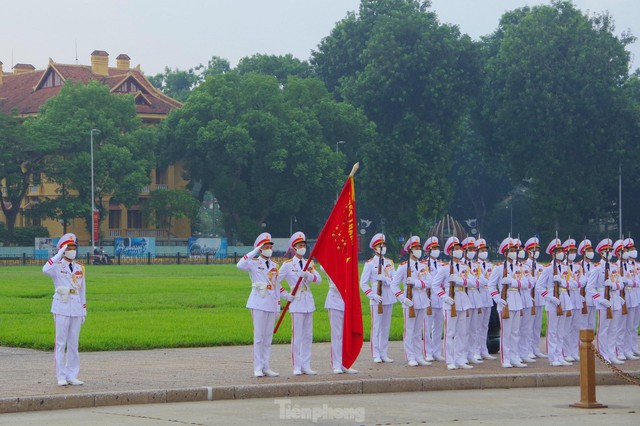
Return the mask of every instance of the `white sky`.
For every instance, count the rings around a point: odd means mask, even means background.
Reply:
[[[228,59],[234,67],[240,58],[258,53],[279,55],[290,53],[301,59],[308,59],[311,52],[347,12],[357,10],[360,0],[83,0],[4,0],[0,9],[0,60],[8,72],[14,63],[31,63],[38,69],[45,68],[49,57],[60,63],[75,63],[76,42],[79,64],[89,64],[92,50],[106,50],[110,55],[110,65],[115,67],[115,57],[122,52],[130,55],[132,67],[139,64],[148,76],[162,71],[165,67],[186,69],[208,61],[214,55]],[[432,7],[437,13],[441,22],[456,24],[474,39],[494,31],[502,13],[525,5],[548,4],[548,1],[522,0],[432,0]],[[640,38],[640,2],[636,0],[573,0],[579,9],[595,12],[609,10],[616,21],[616,34],[629,30]],[[633,68],[640,66],[640,41],[629,47],[634,57]]]

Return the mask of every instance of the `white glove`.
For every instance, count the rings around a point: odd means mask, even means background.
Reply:
[[[385,275],[382,272],[381,274],[377,274],[375,278],[376,281],[382,281],[380,282],[385,283],[387,279]]]
[[[83,326],[86,320],[86,315],[82,317],[81,323]]]
[[[497,303],[497,308],[500,310],[504,309],[507,305],[507,302],[501,298],[497,298],[496,300],[495,298],[496,305]]]
[[[70,289],[65,287],[57,287],[55,291],[60,297],[62,302],[67,304],[68,300]]]
[[[581,295],[580,298],[582,303],[585,303],[586,302],[586,298],[585,297]]]
[[[560,300],[558,298],[551,296],[548,300],[555,306],[559,306],[560,304]]]
[[[573,289],[577,289],[578,287],[578,282],[575,280],[570,280],[568,284],[568,288]]]
[[[253,250],[246,254],[248,255],[245,255],[249,258],[253,258],[257,256],[260,252],[260,249],[258,248],[254,248]]]
[[[479,282],[481,286],[484,286],[488,284],[488,279],[483,276],[480,276],[478,279]]]
[[[406,278],[405,283],[408,285],[415,285],[418,280],[415,277],[411,276]]]
[[[501,284],[511,286],[513,286],[516,282],[513,278],[509,277],[505,277],[501,279]]]
[[[562,280],[561,276],[557,275],[553,275],[552,283],[558,283],[562,284],[563,280]]]
[[[376,303],[374,304],[378,304],[382,303],[383,298],[376,293],[372,292],[371,292],[366,296],[372,301]]]
[[[615,284],[609,279],[608,279],[604,281],[604,286],[609,287],[611,287]]]
[[[443,302],[449,305],[453,305],[455,303],[454,299],[447,295],[442,298],[442,300]]]
[[[285,297],[286,300],[290,302],[293,302],[295,300],[295,296],[290,293],[288,293]]]
[[[302,273],[303,278],[308,282],[313,282],[315,278],[315,275],[311,272],[307,270]]]
[[[612,305],[611,301],[608,300],[603,298],[599,298],[598,301],[599,304],[605,308],[611,308],[612,306]]]
[[[621,305],[625,305],[626,303],[625,299],[617,295],[616,296],[618,299]]]
[[[402,305],[405,307],[409,308],[413,306],[413,301],[405,297],[402,301]]]
[[[464,279],[461,277],[455,274],[450,274],[447,282],[453,282],[457,285],[462,286],[464,282]]]

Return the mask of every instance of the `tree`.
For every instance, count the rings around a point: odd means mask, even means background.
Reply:
[[[377,214],[386,220],[387,227],[396,232],[423,232],[428,228],[431,219],[444,213],[451,199],[452,187],[444,177],[449,175],[453,155],[460,138],[462,121],[471,106],[480,78],[479,52],[468,36],[463,36],[456,27],[439,23],[435,13],[428,11],[429,2],[410,0],[363,0],[358,14],[350,14],[336,26],[313,54],[312,61],[319,76],[336,95],[362,109],[368,118],[376,124],[379,137],[362,147],[363,167],[361,179],[362,198],[369,207],[374,206]]]
[[[144,214],[150,222],[167,226],[170,237],[173,219],[189,218],[192,223],[196,219],[200,208],[200,204],[196,198],[189,192],[183,189],[177,189],[173,190],[159,190],[153,191],[144,206]]]
[[[173,159],[183,158],[189,179],[199,184],[199,200],[210,189],[220,206],[227,235],[231,240],[251,241],[263,228],[262,224],[275,235],[288,235],[291,216],[296,215],[298,221],[310,234],[319,231],[332,205],[336,189],[343,183],[344,154],[334,152],[336,140],[325,140],[326,135],[334,135],[337,127],[347,131],[354,139],[348,142],[356,147],[369,138],[373,127],[352,107],[336,104],[319,80],[290,77],[283,86],[275,77],[253,73],[242,75],[236,71],[210,77],[192,93],[182,109],[173,111],[162,124],[165,144],[171,149],[164,155]],[[343,114],[330,120],[325,117],[332,110]],[[344,125],[337,125],[341,119]]]
[[[549,5],[524,8],[504,15],[498,30],[484,41],[488,58],[485,67],[485,81],[482,95],[483,131],[486,139],[492,141],[492,149],[508,167],[507,172],[513,186],[524,180],[531,182],[530,189],[533,193],[531,219],[551,236],[555,229],[575,236],[597,231],[595,225],[609,214],[610,206],[617,198],[608,188],[617,180],[617,170],[621,155],[630,150],[628,134],[636,118],[630,116],[629,102],[623,91],[623,86],[628,77],[629,54],[624,47],[634,40],[630,35],[614,36],[613,20],[607,14],[588,16],[577,10],[570,1],[554,1]]]
[[[53,144],[45,139],[29,134],[18,118],[0,113],[0,181],[4,190],[0,192],[0,206],[5,216],[7,223],[7,233],[6,242],[11,243],[13,239],[16,219],[28,188],[32,181],[33,176],[42,173],[46,158],[52,151]]]
[[[91,231],[91,152],[90,129],[98,129],[93,135],[94,153],[94,180],[95,204],[102,218],[107,210],[105,203],[109,197],[126,205],[137,203],[140,189],[149,182],[150,168],[155,165],[156,129],[149,127],[141,127],[132,96],[111,94],[108,87],[97,82],[91,82],[86,85],[70,82],[65,84],[58,95],[45,103],[38,117],[29,120],[25,123],[30,133],[51,143],[50,158],[45,172],[47,179],[58,184],[60,195],[66,198],[75,196],[87,208],[83,209],[76,205],[75,211],[84,215],[88,230]]]
[[[175,99],[183,102],[188,98],[194,88],[203,82],[207,76],[223,74],[230,71],[230,65],[228,60],[215,56],[213,56],[208,62],[206,66],[200,64],[187,70],[173,69],[165,67],[164,72],[149,77],[149,81],[157,88],[165,94]]]
[[[259,54],[249,57],[245,57],[240,60],[235,70],[241,74],[256,73],[275,76],[280,83],[284,84],[289,76],[295,76],[301,78],[311,77],[313,73],[312,69],[309,63],[305,61],[301,61],[290,54],[282,56]]]

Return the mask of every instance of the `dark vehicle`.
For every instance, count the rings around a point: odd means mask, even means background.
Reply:
[[[494,303],[491,311],[488,330],[487,343],[488,352],[491,354],[497,354],[500,348],[500,320],[496,304]]]
[[[96,265],[109,265],[113,264],[113,263],[112,259],[108,256],[102,248],[98,249],[97,247],[95,250],[94,248],[94,253],[91,257],[91,264]]]

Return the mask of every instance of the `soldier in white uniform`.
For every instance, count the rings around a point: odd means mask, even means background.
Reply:
[[[444,308],[444,327],[445,339],[444,343],[445,361],[449,370],[461,368],[466,369],[474,368],[468,362],[468,319],[465,312],[471,308],[471,303],[465,289],[469,283],[469,267],[463,263],[463,250],[457,237],[450,237],[445,244],[445,252],[451,259],[450,264],[444,268],[440,268],[434,279],[432,288],[437,290],[437,295],[442,299]],[[452,315],[454,304],[456,315]],[[453,291],[453,297],[450,296]]]
[[[569,279],[569,294],[572,304],[571,317],[566,319],[566,324],[563,348],[563,353],[566,361],[573,362],[579,360],[579,349],[580,343],[579,336],[580,330],[586,327],[587,314],[582,314],[583,303],[586,304],[586,299],[582,293],[586,287],[587,281],[584,276],[582,269],[581,263],[576,261],[577,253],[576,243],[574,239],[568,239],[563,244],[563,249],[565,253]]]
[[[361,289],[370,300],[371,324],[370,344],[373,361],[377,363],[384,362],[390,363],[394,361],[388,356],[389,338],[390,328],[393,306],[397,301],[390,286],[395,272],[394,262],[386,257],[386,238],[384,234],[378,233],[371,238],[369,246],[374,251],[374,256],[366,262],[362,271],[360,282]],[[378,281],[381,285],[381,295],[378,294]],[[382,306],[382,313],[379,313],[380,306]]]
[[[403,305],[404,325],[403,343],[405,355],[408,365],[414,367],[419,365],[426,366],[432,364],[423,358],[423,351],[421,341],[424,325],[424,318],[429,302],[426,292],[427,273],[424,265],[419,260],[422,256],[420,239],[416,236],[411,236],[404,245],[404,249],[409,253],[409,261],[401,263],[395,273],[391,288],[395,296]],[[406,297],[409,286],[412,290],[412,298]],[[404,291],[399,288],[401,282],[404,283]],[[411,318],[412,307],[415,312],[415,316]]]
[[[566,328],[565,324],[568,319],[565,312],[572,310],[572,304],[568,292],[569,283],[567,279],[568,275],[568,268],[563,262],[565,254],[560,240],[556,238],[550,242],[547,248],[546,253],[552,256],[552,261],[542,272],[536,284],[536,291],[546,300],[547,322],[547,346],[550,365],[555,367],[562,366],[569,366],[574,364],[565,360],[562,351],[562,345]],[[556,284],[558,288],[557,295],[555,291]],[[561,309],[561,315],[558,311],[558,305]]]
[[[331,279],[329,277],[329,290],[326,298],[324,307],[328,310],[330,323],[331,335],[331,366],[334,373],[339,374],[345,373],[350,374],[354,374],[359,371],[351,368],[347,368],[342,365],[342,354],[345,306],[341,294]]]
[[[513,239],[506,237],[499,246],[499,250],[505,257],[505,262],[495,265],[489,279],[489,287],[493,299],[496,303],[500,318],[500,346],[501,364],[503,368],[521,367],[528,367],[522,361],[518,353],[519,346],[522,300],[519,290],[522,285],[522,270],[516,262],[517,252]],[[509,317],[505,317],[502,309],[507,306]],[[506,294],[506,301],[501,296],[504,287]]]
[[[425,242],[423,248],[427,256],[422,262],[425,266],[428,274],[427,283],[427,292],[430,302],[430,309],[425,316],[425,329],[423,340],[425,357],[426,361],[444,361],[442,354],[442,343],[444,316],[443,312],[442,301],[438,294],[438,289],[433,290],[433,284],[434,278],[440,268],[447,266],[445,263],[438,260],[440,253],[440,245],[437,237],[431,236]]]
[[[246,305],[251,310],[254,332],[254,377],[275,377],[280,374],[270,369],[270,358],[271,346],[276,317],[280,310],[280,298],[293,299],[280,285],[277,281],[277,265],[275,261],[271,260],[273,244],[270,233],[261,233],[254,242],[254,249],[246,255],[241,258],[237,264],[238,269],[248,271],[252,284],[252,289]]]
[[[483,302],[480,292],[480,277],[482,273],[482,268],[475,260],[477,252],[475,237],[466,237],[461,243],[464,254],[464,262],[469,269],[469,277],[465,291],[470,299],[471,308],[466,311],[466,315],[468,324],[467,351],[467,362],[474,364],[478,364],[483,363],[480,353],[481,342],[483,338],[480,331],[481,326],[479,318],[482,313],[482,308]]]
[[[595,252],[591,242],[589,239],[584,239],[578,247],[578,254],[582,256],[581,265],[583,276],[582,282],[585,290],[588,283],[589,276],[594,268],[598,266],[593,263]],[[586,320],[584,326],[595,331],[596,321],[596,310],[593,299],[590,297],[586,297],[586,290],[584,294],[586,298],[587,311]]]
[[[618,359],[615,350],[615,343],[621,316],[621,299],[618,292],[623,286],[621,282],[617,263],[611,261],[612,241],[607,238],[598,243],[596,250],[602,259],[598,266],[590,273],[587,286],[587,297],[592,299],[598,311],[597,349],[607,361],[613,364],[624,364],[624,361]],[[609,299],[605,296],[609,287]],[[610,308],[610,319],[607,312]]]
[[[479,342],[480,346],[480,355],[482,359],[491,360],[496,360],[495,356],[490,355],[487,346],[488,330],[492,307],[494,303],[489,290],[489,278],[493,269],[493,264],[488,260],[489,254],[486,242],[483,238],[476,239],[476,246],[478,253],[478,268],[480,269],[478,279],[480,283],[479,291],[482,302],[482,311],[478,316],[478,320],[480,324],[479,334],[480,338]]]
[[[636,306],[629,312],[631,322],[628,326],[630,332],[628,346],[630,350],[629,354],[633,355],[634,357],[626,357],[632,359],[635,357],[640,357],[640,352],[638,348],[638,344],[637,331],[640,324],[640,277],[638,268],[636,247],[633,239],[629,238],[626,245],[629,254],[628,261],[630,280],[629,286],[626,288],[626,292],[630,293],[631,300],[630,304]],[[636,330],[636,334],[634,334],[632,330]]]
[[[525,249],[528,254],[528,258],[526,262],[530,269],[534,287],[530,290],[533,301],[533,305],[535,309],[535,315],[532,310],[532,323],[529,335],[529,358],[547,358],[547,355],[541,352],[540,347],[540,341],[542,324],[545,302],[538,292],[535,291],[535,284],[544,268],[537,260],[540,253],[540,248],[539,239],[534,236],[525,242]]]
[[[534,318],[532,311],[535,301],[531,294],[534,290],[535,284],[531,268],[526,261],[528,256],[523,244],[519,238],[514,240],[517,250],[517,258],[516,262],[520,275],[520,283],[519,290],[522,301],[522,309],[520,312],[520,326],[518,342],[518,352],[521,362],[530,363],[536,362],[534,354],[530,351],[530,339]]]
[[[292,335],[291,339],[293,374],[298,375],[304,374],[309,375],[317,375],[315,371],[310,368],[313,336],[313,313],[315,309],[314,299],[309,285],[321,283],[321,277],[311,261],[305,271],[306,262],[303,256],[306,252],[306,236],[301,232],[296,232],[289,238],[289,246],[296,253],[292,259],[284,262],[278,273],[277,282],[281,283],[284,279],[289,284],[291,294],[298,281],[300,283],[289,308],[292,318]]]
[[[77,254],[77,237],[70,232],[61,237],[57,245],[58,251],[43,267],[42,271],[52,278],[55,289],[51,310],[54,316],[55,328],[55,367],[57,383],[59,386],[74,385],[84,385],[78,378],[80,366],[79,359],[79,338],[81,327],[86,317],[86,298],[85,273],[83,265],[74,261]]]
[[[619,283],[620,289],[612,293],[617,295],[621,306],[620,309],[620,316],[616,318],[614,314],[614,322],[618,323],[612,328],[616,330],[614,343],[615,345],[615,355],[620,361],[624,361],[627,359],[624,353],[624,329],[628,315],[625,297],[626,291],[625,287],[629,282],[626,265],[623,240],[617,240],[613,245],[613,253],[618,259]]]

